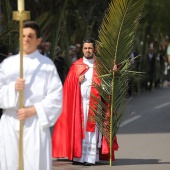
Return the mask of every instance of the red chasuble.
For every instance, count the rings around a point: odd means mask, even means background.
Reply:
[[[82,155],[82,140],[84,137],[85,132],[84,131],[94,132],[95,130],[95,123],[92,110],[89,108],[87,127],[86,130],[83,125],[84,119],[82,105],[81,90],[79,80],[79,76],[82,75],[89,69],[87,65],[83,63],[83,57],[72,64],[72,66],[68,74],[64,84],[63,93],[63,107],[61,115],[55,125],[52,137],[52,157],[56,158],[60,158],[67,157],[71,160],[75,157],[80,158]],[[109,154],[109,148],[103,137],[102,147],[101,151],[102,153],[100,158],[105,159],[110,158],[106,155]],[[94,68],[93,75],[93,81],[96,83],[100,83],[99,78],[98,80],[97,75],[95,70]],[[91,91],[95,96],[100,97],[99,94],[96,89],[92,86]],[[113,144],[113,150],[117,150],[118,148],[117,140],[115,140]],[[95,106],[92,97],[90,99],[90,105],[94,104],[93,105],[94,108]],[[114,153],[113,155],[113,160],[114,158]]]

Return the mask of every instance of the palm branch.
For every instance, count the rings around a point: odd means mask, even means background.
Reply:
[[[96,69],[98,73],[100,80],[100,85],[95,84],[96,88],[100,92],[101,96],[101,100],[97,99],[94,95],[94,99],[98,101],[98,111],[94,111],[96,116],[95,116],[99,129],[106,139],[110,147],[110,166],[112,163],[112,144],[122,120],[123,114],[125,110],[128,103],[128,100],[125,99],[128,88],[128,80],[131,76],[135,77],[141,74],[131,70],[131,64],[130,53],[132,52],[135,35],[142,10],[144,6],[145,0],[111,0],[110,4],[99,30],[99,34],[97,44],[97,67]],[[117,72],[112,71],[115,64],[119,67]]]
[[[18,29],[18,25],[16,21],[13,21],[11,15],[12,17],[12,8],[9,0],[5,0],[3,1],[2,2],[2,8],[4,13],[5,19],[5,20],[2,24],[2,31],[0,33],[0,45],[3,45],[7,47],[8,51],[12,52],[14,49],[15,51],[18,46],[18,34],[19,36]]]

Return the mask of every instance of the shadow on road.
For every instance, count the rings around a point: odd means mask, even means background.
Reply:
[[[112,165],[115,166],[119,166],[134,165],[147,165],[151,164],[149,165],[158,164],[170,164],[170,162],[161,162],[161,160],[157,159],[115,159],[117,160],[113,161]],[[57,160],[53,161],[53,166],[69,166],[73,164],[71,163],[73,162],[66,159],[64,160],[60,159],[62,160]],[[99,162],[92,166],[98,166],[109,165],[109,161],[101,161]],[[75,166],[77,165],[72,165],[74,166]],[[78,166],[80,166],[79,164]]]
[[[130,165],[141,165],[148,164],[146,165],[151,164],[149,165],[156,164],[170,164],[170,162],[161,162],[161,160],[157,159],[115,159],[117,160],[113,162],[113,166],[117,166]]]

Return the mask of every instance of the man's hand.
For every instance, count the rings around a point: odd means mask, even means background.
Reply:
[[[117,65],[114,65],[113,69],[113,73],[114,72],[118,71]]]
[[[36,114],[36,111],[34,106],[31,107],[23,108],[22,108],[17,111],[19,121],[20,120],[24,120]]]
[[[80,77],[79,75],[79,83],[82,83],[84,81],[85,77],[85,75],[81,75]]]
[[[24,90],[25,84],[25,80],[21,78],[18,78],[16,81],[15,86],[15,90],[20,91]]]

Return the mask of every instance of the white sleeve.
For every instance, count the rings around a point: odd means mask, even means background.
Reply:
[[[5,74],[4,74],[2,66],[0,64],[0,108],[5,109],[15,108],[17,104],[19,96],[19,91],[18,93],[15,89],[15,82],[10,82],[9,84],[5,84]]]
[[[58,119],[61,113],[62,105],[62,84],[56,69],[54,65],[54,68],[50,71],[48,71],[47,83],[46,85],[47,93],[44,99],[40,102],[34,104],[39,119],[42,127],[48,127],[53,126]]]

